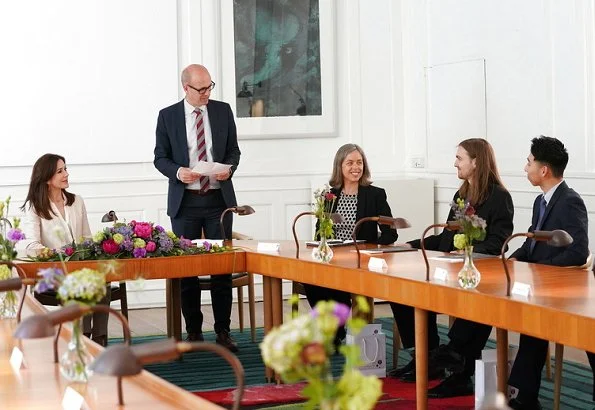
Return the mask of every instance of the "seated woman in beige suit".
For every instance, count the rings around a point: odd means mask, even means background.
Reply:
[[[82,198],[67,191],[69,186],[68,173],[64,157],[54,154],[45,154],[36,161],[33,167],[29,189],[25,202],[21,208],[26,214],[24,229],[27,240],[20,246],[25,246],[26,253],[31,256],[36,256],[42,248],[58,249],[65,245],[91,237],[91,233],[84,202]],[[83,331],[88,337],[92,333],[94,341],[102,345],[106,345],[108,315],[103,313],[96,313],[91,316],[86,316],[83,321]],[[105,299],[100,303],[109,304],[110,296],[110,286]]]

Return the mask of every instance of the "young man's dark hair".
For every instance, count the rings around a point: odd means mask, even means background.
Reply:
[[[530,151],[536,161],[548,166],[551,170],[554,177],[558,178],[562,177],[565,169],[568,163],[569,157],[568,153],[563,143],[558,139],[541,135],[541,136],[532,139]]]

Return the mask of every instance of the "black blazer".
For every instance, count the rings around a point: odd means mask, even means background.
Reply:
[[[588,219],[586,207],[580,195],[563,182],[557,188],[547,206],[542,225],[541,230],[548,230],[563,229],[573,237],[573,243],[567,247],[552,247],[543,242],[536,242],[533,251],[530,250],[532,239],[528,239],[510,256],[520,261],[562,266],[576,266],[584,264],[589,256],[588,239]],[[539,218],[539,206],[542,195],[540,195],[534,200],[532,222],[528,232],[533,232]]]
[[[513,232],[513,224],[514,208],[512,199],[510,193],[504,188],[495,184],[491,186],[489,197],[481,204],[475,207],[477,215],[486,220],[486,238],[482,241],[473,242],[474,252],[479,253],[497,255],[501,253],[501,249],[504,242]],[[427,237],[424,242],[426,249],[447,252],[455,250],[453,240],[456,233],[445,229],[440,234]],[[421,248],[420,239],[408,242],[415,248]],[[454,221],[454,211],[451,209],[448,216],[447,221]],[[459,192],[457,191],[452,199],[455,201],[459,198]]]
[[[156,145],[154,151],[154,166],[169,179],[168,200],[167,214],[171,217],[175,217],[178,213],[182,200],[186,184],[177,179],[176,173],[180,167],[189,167],[189,162],[185,121],[184,104],[183,100],[175,104],[161,110],[158,117],[156,131]],[[214,100],[208,100],[207,109],[212,134],[213,154],[213,161],[232,165],[232,176],[238,166],[241,153],[238,146],[236,127],[232,111],[229,104]],[[231,175],[227,181],[220,181],[221,191],[227,207],[237,206]]]
[[[391,209],[387,202],[387,197],[384,189],[372,186],[362,186],[360,185],[358,189],[357,203],[356,222],[364,217],[373,216],[388,216],[392,217]],[[390,244],[396,241],[398,237],[397,231],[386,225],[379,225],[378,223],[370,221],[362,224],[359,228],[357,235],[357,239],[362,239],[370,243],[376,243],[384,245]],[[339,197],[341,190],[340,188],[332,188],[330,191]],[[331,212],[335,212],[338,204],[338,198],[334,204]],[[378,227],[380,227],[381,234],[378,236]],[[318,232],[318,221],[315,228]]]

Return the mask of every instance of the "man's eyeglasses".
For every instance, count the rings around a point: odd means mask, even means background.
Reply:
[[[215,82],[211,81],[211,83],[209,86],[198,89],[194,87],[189,84],[187,84],[188,87],[194,90],[200,94],[204,94],[208,91],[209,91],[213,90],[215,86]]]

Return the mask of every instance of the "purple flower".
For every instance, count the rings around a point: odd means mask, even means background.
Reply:
[[[41,276],[43,280],[50,281],[55,280],[60,277],[64,277],[64,273],[61,269],[57,268],[46,268],[48,269],[43,269],[38,271],[38,276]]]
[[[143,258],[145,257],[147,252],[145,248],[134,248],[133,252],[133,256],[136,258]]]
[[[162,226],[158,225],[155,225],[154,228],[156,231],[160,233],[165,232],[165,230]]]
[[[48,283],[41,281],[36,284],[35,289],[38,293],[43,293],[54,289],[54,287],[49,285]]]
[[[204,241],[203,244],[205,251],[209,252],[211,250],[212,246],[213,245],[209,242],[208,241]]]
[[[133,247],[133,243],[131,239],[127,238],[120,244],[121,249],[122,249],[129,252],[132,251]]]
[[[186,250],[192,246],[192,241],[183,237],[181,237],[179,241],[179,245],[181,249]]]
[[[339,326],[343,326],[345,324],[349,317],[350,313],[350,309],[347,305],[340,303],[336,303],[334,307],[333,313],[336,318],[337,318],[339,322]]]
[[[125,225],[125,226],[114,227],[114,232],[117,233],[124,235],[125,237],[129,237],[132,235],[133,231],[131,227]]]
[[[13,228],[8,231],[7,236],[8,239],[13,242],[17,242],[21,240],[25,239],[25,235],[21,230],[17,228]]]
[[[62,282],[64,278],[64,273],[61,269],[53,268],[49,268],[47,269],[39,270],[38,275],[43,278],[35,285],[35,290],[40,293],[50,290],[54,290],[58,288]]]
[[[158,239],[159,245],[160,248],[162,252],[169,252],[173,249],[174,245],[172,240],[166,235],[159,235]]]

